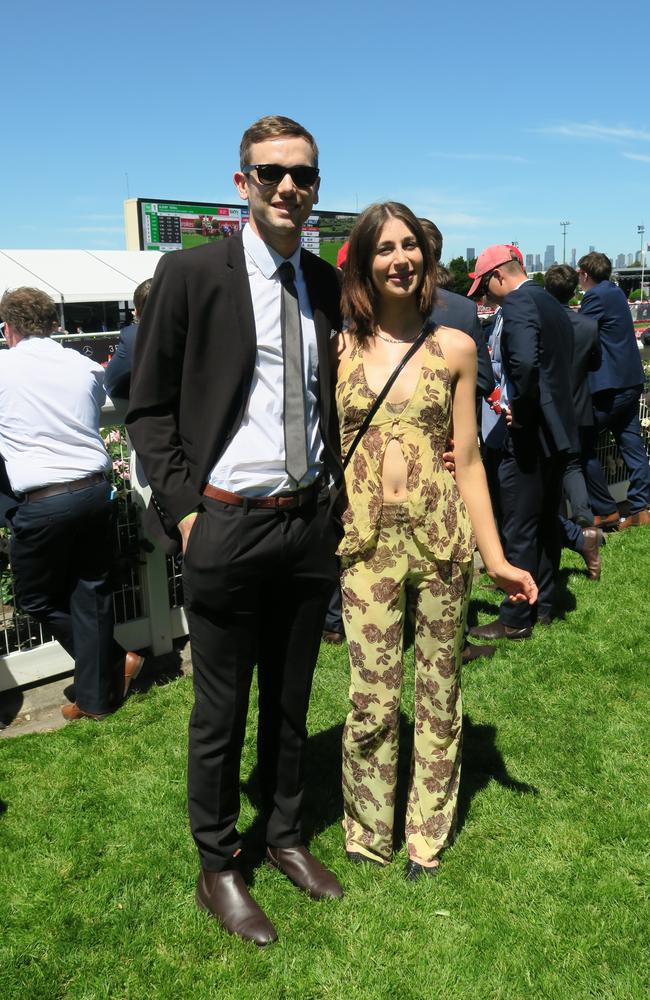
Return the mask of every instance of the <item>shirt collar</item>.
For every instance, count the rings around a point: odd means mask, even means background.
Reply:
[[[290,257],[284,258],[261,239],[253,230],[250,225],[246,224],[243,230],[243,243],[246,255],[250,261],[262,274],[265,278],[269,279],[273,277],[281,264],[288,260],[293,266],[297,275],[300,270],[300,262],[301,248],[300,244]]]

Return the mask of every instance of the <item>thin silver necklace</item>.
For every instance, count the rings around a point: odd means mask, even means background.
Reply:
[[[375,330],[374,335],[378,337],[382,340],[387,343],[394,344],[406,344],[411,343],[415,341],[419,335],[419,332],[410,338],[398,339],[394,339],[387,337]]]

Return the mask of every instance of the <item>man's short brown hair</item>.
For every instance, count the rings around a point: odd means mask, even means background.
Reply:
[[[135,289],[133,297],[134,307],[140,317],[141,315],[147,300],[152,282],[152,278],[149,278],[139,284]]]
[[[565,264],[552,266],[545,272],[544,279],[544,288],[561,303],[567,305],[575,293],[578,283],[578,275],[576,270],[572,267]]]
[[[597,283],[605,280],[609,280],[612,270],[611,262],[605,254],[597,252],[591,252],[580,258],[578,262],[578,268],[586,273],[593,281]]]
[[[270,140],[283,136],[300,137],[304,138],[312,146],[314,166],[318,166],[318,147],[311,133],[298,123],[290,118],[282,116],[274,116],[268,115],[255,122],[244,132],[240,145],[240,168],[249,165],[250,148],[253,144]]]
[[[439,228],[430,220],[426,218],[420,218],[419,220],[423,228],[431,243],[435,260],[438,264],[441,259],[443,240],[442,234]]]
[[[10,291],[5,291],[0,302],[0,313],[5,321],[21,336],[49,337],[59,325],[59,318],[56,305],[53,299],[43,291],[35,288],[23,286]]]

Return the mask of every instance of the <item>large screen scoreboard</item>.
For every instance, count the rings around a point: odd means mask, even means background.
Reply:
[[[179,250],[230,237],[241,229],[249,217],[247,204],[207,203],[138,198],[125,201],[125,217],[127,249],[169,251]],[[316,254],[330,258],[334,246],[329,246],[330,253],[322,253],[325,244],[336,245],[336,249],[347,239],[356,218],[356,214],[322,211],[311,215],[305,222],[302,233],[302,246]]]

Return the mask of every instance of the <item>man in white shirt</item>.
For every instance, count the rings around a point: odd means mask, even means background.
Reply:
[[[256,663],[259,690],[258,769],[266,829],[267,861],[314,899],[343,895],[338,880],[305,849],[301,832],[307,707],[326,606],[336,578],[335,541],[328,517],[328,478],[340,472],[329,349],[332,331],[340,329],[339,285],[333,268],[300,248],[301,229],[318,197],[317,143],[302,125],[281,116],[267,116],[244,132],[235,184],[250,210],[250,225],[230,239],[166,255],[158,265],[137,337],[127,425],[153,492],[152,501],[166,534],[182,539],[184,593],[191,640],[195,702],[189,726],[189,819],[201,863],[196,900],[230,932],[261,945],[277,939],[275,927],[250,896],[241,873],[243,843],[238,831],[240,761],[253,668]]]
[[[124,653],[113,639],[113,605],[109,574],[113,553],[115,505],[108,477],[112,465],[98,430],[100,409],[105,397],[102,367],[49,338],[59,322],[55,303],[44,291],[25,287],[6,292],[0,302],[8,350],[0,351],[0,450],[16,503],[5,512],[11,531],[10,559],[18,605],[47,628],[75,661],[75,703],[62,706],[63,716],[70,721],[86,717],[98,720],[111,712],[121,694],[122,668],[126,688],[143,663],[135,653]]]

